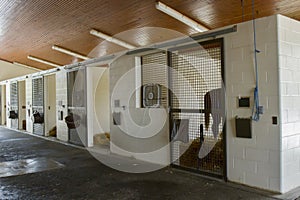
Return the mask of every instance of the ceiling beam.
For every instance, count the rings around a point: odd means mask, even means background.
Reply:
[[[209,30],[209,28],[208,28],[202,24],[199,23],[186,16],[174,9],[161,2],[157,2],[156,5],[156,9],[157,9],[174,18],[178,20],[196,30],[199,32],[203,32]]]
[[[90,34],[95,36],[101,38],[118,45],[121,46],[122,46],[128,49],[133,49],[137,48],[137,47],[126,42],[121,40],[108,35],[98,31],[94,29],[93,28],[90,32]]]
[[[91,58],[84,55],[78,53],[62,47],[55,45],[54,46],[53,44],[52,49],[68,55],[76,57],[81,59],[86,60],[87,60]]]
[[[29,55],[27,58],[34,61],[39,62],[43,64],[49,65],[54,67],[58,67],[62,66],[55,63],[49,61],[39,58]]]

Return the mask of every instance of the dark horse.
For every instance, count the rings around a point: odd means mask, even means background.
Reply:
[[[212,116],[213,120],[212,129],[214,137],[216,139],[219,133],[219,124],[221,123],[221,119],[225,120],[225,92],[223,88],[217,88],[219,89],[214,89],[206,93],[204,97],[204,102],[205,122],[205,126],[206,130],[208,130],[210,121],[210,113]]]

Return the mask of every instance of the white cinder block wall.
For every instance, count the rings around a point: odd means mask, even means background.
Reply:
[[[300,186],[300,22],[280,15],[277,17],[278,23],[279,55],[280,95],[281,116],[280,120],[281,126],[281,148],[282,186],[281,191],[286,192],[296,187]]]
[[[1,125],[5,125],[6,123],[6,113],[7,115],[6,110],[6,85],[1,85],[1,112],[2,110],[1,115]]]
[[[55,74],[50,74],[52,75],[48,75],[44,76],[44,89],[45,95],[44,93],[45,101],[44,99],[45,107],[44,105],[45,113],[45,119],[44,117],[45,123],[45,135],[47,136],[49,135],[49,131],[55,127],[56,125],[56,101],[56,81]]]
[[[19,117],[19,122],[18,120],[19,125],[18,125],[21,130],[23,129],[23,120],[26,120],[26,95],[25,80],[20,80],[22,81],[18,81],[18,97]]]
[[[278,82],[277,19],[276,15],[270,17],[262,18],[256,20],[257,36],[257,48],[261,51],[258,55],[260,106],[261,104],[264,108],[264,113],[258,122],[252,122],[252,139],[237,138],[235,131],[235,117],[248,118],[252,116],[253,96],[255,85],[253,34],[252,21],[239,24],[237,33],[229,34],[224,36],[225,48],[225,67],[226,77],[227,113],[227,163],[228,179],[231,181],[265,189],[275,191],[280,191],[280,130],[279,125],[272,125],[272,116],[279,117],[279,91]],[[238,97],[250,97],[251,108],[238,108]]]
[[[26,131],[30,133],[33,133],[33,123],[31,118],[32,114],[32,78],[30,77],[31,78],[27,78],[25,83],[26,87]]]
[[[151,124],[148,120],[144,120],[146,108],[136,108],[136,85],[135,62],[135,56],[122,56],[114,61],[110,66],[110,103],[111,107],[110,122],[111,139],[110,150],[115,153],[127,156],[131,156],[135,158],[153,163],[156,163],[165,165],[169,163],[170,156],[169,153],[170,149],[168,145],[169,141],[168,118],[166,111],[164,108],[149,109],[149,115],[151,119]],[[112,112],[120,113],[121,121],[121,125],[113,125]],[[120,100],[120,106],[118,107],[113,104],[115,100]],[[155,129],[159,130],[155,134]],[[145,139],[139,138],[137,137],[145,137]],[[150,137],[153,133],[156,135]]]
[[[60,140],[64,141],[68,141],[69,140],[67,124],[65,123],[64,119],[67,115],[67,74],[65,70],[63,69],[60,70],[60,71],[56,73],[56,112],[57,138]],[[61,110],[63,113],[63,119],[61,120],[60,121],[58,117]]]

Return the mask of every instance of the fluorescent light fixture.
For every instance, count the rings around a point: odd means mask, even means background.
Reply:
[[[72,51],[58,46],[57,45],[53,45],[52,48],[52,49],[60,52],[63,53],[76,57],[81,59],[86,60],[91,59],[88,57],[83,55]]]
[[[134,46],[128,43],[121,40],[117,39],[105,34],[98,31],[94,29],[93,28],[90,32],[90,34],[94,35],[94,36],[104,39],[108,41],[124,47],[128,49],[134,49],[137,47],[135,46]]]
[[[14,62],[12,63],[18,66],[30,69],[38,71],[42,71],[40,69],[27,65],[17,62]]]
[[[202,25],[195,21],[184,15],[172,8],[168,6],[167,5],[160,2],[157,2],[156,4],[156,8],[159,10],[180,21],[191,27],[200,32],[203,32],[209,30],[208,28]]]
[[[55,67],[60,67],[60,65],[47,61],[33,56],[29,55],[27,58],[34,61],[42,63],[48,65]]]

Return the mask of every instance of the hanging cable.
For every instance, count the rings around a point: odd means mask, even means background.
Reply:
[[[256,30],[255,17],[254,4],[254,0],[252,0],[252,14],[253,30],[254,48],[254,59],[255,71],[256,85],[254,91],[254,104],[252,114],[252,119],[255,121],[259,121],[260,117],[260,113],[259,98],[258,80],[258,68],[257,57],[257,53],[261,52],[257,49],[256,36]]]

